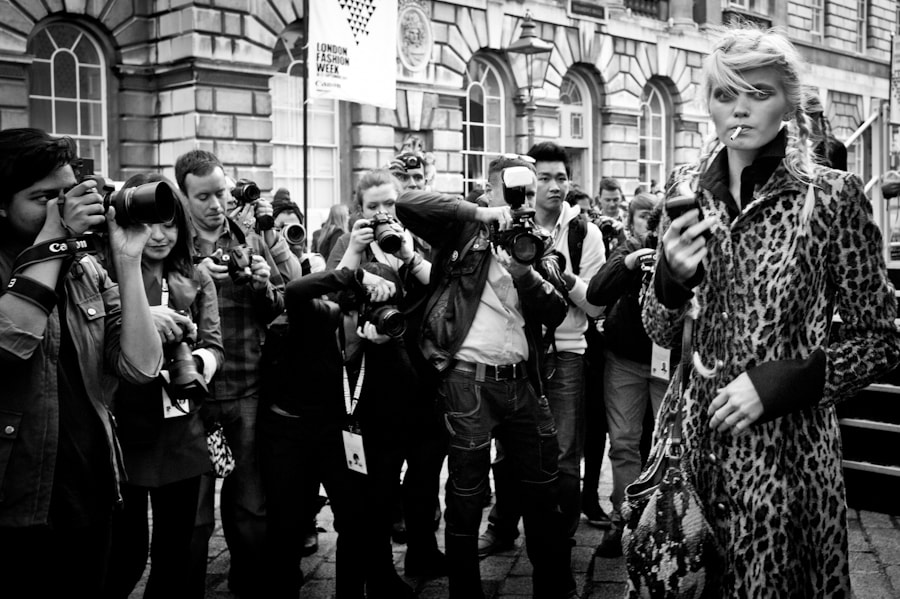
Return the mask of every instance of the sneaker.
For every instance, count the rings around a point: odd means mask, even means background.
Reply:
[[[424,554],[407,551],[404,562],[404,571],[406,577],[417,578],[431,579],[443,577],[447,575],[447,569],[446,556],[440,551],[436,549],[431,552]]]
[[[497,534],[493,527],[489,526],[483,534],[478,538],[478,552],[479,558],[485,558],[493,554],[510,550],[515,548],[515,539],[503,537]]]
[[[591,501],[582,501],[582,512],[585,516],[589,524],[599,528],[610,528],[612,523],[610,517],[602,508],[596,500]]]
[[[622,541],[622,529],[616,527],[605,533],[603,539],[596,549],[596,555],[603,558],[617,558],[623,556]]]

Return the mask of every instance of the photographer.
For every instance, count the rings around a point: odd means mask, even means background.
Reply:
[[[184,195],[193,228],[191,241],[195,254],[202,259],[196,267],[209,274],[216,286],[224,349],[224,361],[213,383],[211,397],[201,407],[201,416],[208,427],[219,422],[234,456],[236,469],[223,481],[220,500],[224,534],[231,554],[229,586],[234,593],[248,598],[259,593],[262,552],[265,532],[265,503],[256,454],[256,421],[259,402],[261,345],[268,324],[283,311],[283,275],[266,242],[254,232],[244,233],[237,224],[225,216],[227,198],[231,197],[223,166],[215,155],[201,150],[193,150],[179,157],[175,164],[176,180]],[[214,477],[203,476],[194,543],[191,586],[204,585],[208,540],[214,528]],[[297,258],[285,249],[291,261]]]
[[[0,198],[0,307],[0,376],[5,390],[0,395],[0,429],[4,437],[0,453],[0,569],[6,576],[2,595],[7,598],[64,596],[74,588],[89,597],[101,594],[109,558],[111,516],[120,499],[119,484],[124,477],[108,403],[115,384],[112,375],[135,384],[147,384],[158,375],[164,358],[141,280],[141,254],[151,228],[144,224],[121,227],[115,220],[115,206],[106,210],[95,180],[77,181],[71,165],[77,154],[72,138],[54,138],[37,129],[11,129],[0,132],[0,170],[4,183]],[[74,251],[85,231],[106,225],[110,255],[118,276],[117,286],[92,256]]]
[[[587,345],[585,334],[588,324],[588,316],[598,317],[602,309],[590,303],[585,296],[589,282],[605,261],[603,239],[599,230],[578,209],[568,205],[565,200],[570,188],[570,165],[564,148],[552,142],[541,142],[530,149],[528,155],[534,160],[537,179],[535,202],[535,223],[550,234],[549,247],[541,264],[547,275],[568,298],[568,308],[565,320],[555,328],[547,328],[542,341],[547,346],[543,359],[544,385],[556,426],[559,449],[559,470],[560,506],[565,517],[569,535],[574,538],[581,515],[581,461],[584,443],[584,356]],[[496,501],[489,518],[491,524],[479,540],[479,552],[482,556],[510,547],[518,532],[519,511],[514,490],[509,484],[509,463],[502,444],[498,444],[498,457],[494,464]]]
[[[610,306],[604,325],[604,399],[609,440],[609,456],[613,476],[611,529],[598,547],[598,555],[609,558],[621,556],[622,517],[620,511],[626,486],[635,480],[641,471],[640,445],[647,406],[651,405],[654,416],[658,411],[669,380],[651,374],[652,345],[641,321],[641,300],[655,260],[656,234],[649,221],[658,203],[654,195],[641,192],[629,205],[627,226],[629,235],[625,243],[616,248],[608,261],[591,281],[587,293],[589,301]],[[667,371],[669,361],[664,359]]]
[[[216,292],[212,279],[205,271],[195,268],[190,240],[191,233],[184,207],[176,200],[174,218],[171,222],[153,225],[141,261],[144,284],[156,328],[164,346],[167,361],[163,374],[150,384],[138,385],[122,382],[116,394],[114,406],[128,479],[122,486],[124,507],[114,522],[113,551],[106,597],[127,599],[147,565],[148,547],[152,547],[151,566],[145,597],[182,596],[189,569],[191,541],[202,474],[211,470],[207,439],[198,410],[207,393],[207,386],[221,363],[223,352]],[[170,185],[163,176],[139,174],[125,182],[122,189],[142,188],[154,182]],[[148,539],[148,495],[151,501],[153,515],[152,544]]]
[[[363,599],[365,585],[369,597],[391,599],[413,596],[412,590],[395,573],[390,554],[374,559],[375,535],[369,476],[350,470],[342,436],[357,420],[356,399],[360,408],[373,399],[361,393],[356,381],[344,369],[345,346],[364,333],[356,313],[363,302],[385,302],[396,294],[396,285],[361,269],[341,269],[308,275],[289,283],[286,291],[287,331],[271,331],[265,346],[266,357],[259,425],[260,462],[267,496],[268,531],[265,556],[265,598],[296,598],[303,581],[300,566],[302,537],[308,523],[310,508],[306,484],[310,479],[323,482],[334,514],[338,533],[336,563],[336,598],[341,599]],[[319,298],[326,294],[337,294],[340,304]],[[298,380],[312,393],[297,392]],[[366,451],[362,463],[372,463]],[[363,426],[363,440],[371,432]]]
[[[365,437],[370,466],[370,479],[378,490],[374,495],[380,503],[375,515],[382,523],[377,530],[383,541],[380,550],[389,553],[391,531],[401,528],[397,523],[405,520],[408,548],[405,559],[405,573],[409,576],[435,576],[444,574],[446,567],[435,538],[435,514],[439,506],[440,472],[446,451],[446,438],[438,424],[435,402],[436,390],[434,383],[419,375],[408,352],[403,336],[382,339],[382,344],[366,343],[366,352],[370,365],[375,365],[363,391],[375,400],[361,405],[360,422],[376,433]],[[380,266],[400,282],[398,297],[400,310],[407,310],[423,294],[431,272],[431,263],[423,258],[410,233],[394,220],[396,200],[401,190],[398,181],[386,170],[374,170],[365,174],[358,184],[356,196],[362,218],[357,221],[345,243],[339,242],[336,248],[347,247],[337,268],[355,268],[362,264]],[[408,463],[400,494],[398,485],[404,460]]]
[[[483,597],[478,560],[478,534],[490,463],[490,438],[495,433],[513,462],[524,514],[528,554],[533,564],[533,596],[539,599],[575,596],[575,585],[569,566],[570,549],[558,503],[558,479],[556,430],[540,381],[541,326],[557,327],[567,314],[564,297],[530,265],[510,258],[509,243],[515,235],[533,233],[526,222],[516,219],[503,194],[490,195],[491,206],[476,205],[455,197],[409,190],[399,197],[397,212],[400,220],[435,249],[435,261],[423,312],[414,323],[421,353],[442,378],[439,398],[450,437],[449,478],[446,491],[446,547],[451,599],[478,599]],[[525,163],[515,166],[515,204],[520,207],[535,195],[535,174]]]

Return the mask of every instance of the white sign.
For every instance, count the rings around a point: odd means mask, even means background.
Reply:
[[[310,2],[309,43],[309,97],[343,100],[396,109],[397,37],[397,23],[398,15],[397,0],[315,0]]]

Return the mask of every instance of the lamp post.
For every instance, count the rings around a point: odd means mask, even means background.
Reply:
[[[541,88],[549,65],[549,56],[553,48],[553,43],[539,38],[535,33],[535,25],[532,19],[530,11],[526,11],[522,24],[520,37],[507,48],[508,54],[519,54],[524,55],[526,67],[527,87],[527,96],[525,100],[525,107],[527,134],[527,144],[529,149],[534,143],[535,130],[534,117],[537,108],[535,103],[534,94],[535,83],[540,82]],[[535,72],[535,68],[541,68],[540,74]]]

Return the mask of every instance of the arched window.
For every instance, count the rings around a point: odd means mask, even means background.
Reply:
[[[295,24],[284,31],[278,39],[273,55],[273,61],[277,71],[270,80],[273,129],[273,188],[286,187],[302,210],[303,204],[303,179],[308,176],[308,201],[307,228],[316,229],[325,219],[331,206],[341,202],[339,159],[339,120],[338,101],[330,99],[309,99],[307,107],[309,128],[308,135],[308,168],[303,161],[303,134],[304,130],[303,111],[303,37],[301,24]]]
[[[641,112],[638,118],[639,152],[639,181],[646,191],[650,190],[654,182],[660,186],[665,183],[667,175],[666,157],[668,140],[667,127],[666,101],[659,89],[654,84],[648,84],[645,88],[641,98]]]
[[[76,140],[80,157],[93,159],[95,171],[108,175],[106,83],[106,63],[99,44],[84,30],[70,23],[53,23],[37,31],[28,43],[27,50],[34,58],[30,71],[29,104],[30,125],[56,135],[67,135]]]
[[[569,157],[573,181],[579,184],[583,190],[593,190],[592,167],[593,161],[591,152],[593,136],[592,104],[588,88],[582,77],[574,73],[569,73],[563,78],[560,88],[560,106],[559,110],[560,126],[560,136],[558,143],[565,147]]]
[[[463,132],[464,184],[466,193],[477,187],[483,187],[486,181],[488,164],[491,159],[504,152],[505,140],[505,100],[500,78],[496,69],[482,59],[475,57],[469,64],[464,81],[466,95],[463,101]]]

